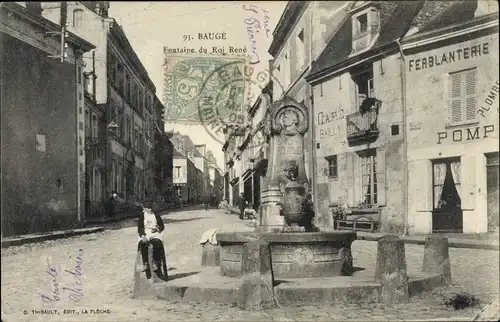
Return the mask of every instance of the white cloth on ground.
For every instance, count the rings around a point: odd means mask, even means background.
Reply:
[[[145,209],[143,210],[144,216],[144,228],[146,236],[148,240],[153,239],[158,239],[163,242],[163,232],[159,232],[158,225],[155,214],[151,210]],[[138,242],[142,240],[141,236],[140,238],[139,236],[138,241]]]
[[[207,231],[204,232],[201,238],[200,243],[202,245],[203,245],[208,242],[209,243],[213,245],[217,245],[217,242],[216,235],[218,231],[218,229],[214,228],[216,229],[211,229]]]

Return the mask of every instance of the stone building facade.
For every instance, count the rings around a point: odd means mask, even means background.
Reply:
[[[424,184],[422,173],[429,173],[431,161],[423,162],[425,147],[430,148],[432,138],[446,129],[432,130],[426,125],[446,128],[444,118],[434,117],[444,113],[444,85],[435,87],[435,83],[444,83],[445,73],[467,69],[467,61],[460,62],[459,66],[435,68],[436,74],[426,65],[427,69],[417,74],[416,65],[419,58],[418,69],[423,69],[421,57],[436,56],[439,46],[446,47],[447,38],[454,38],[460,27],[452,26],[451,17],[475,17],[480,10],[477,1],[439,1],[406,2],[384,1],[378,2],[361,1],[353,3],[349,14],[313,66],[307,78],[313,87],[313,128],[315,135],[315,175],[318,212],[322,218],[321,224],[330,226],[334,222],[329,208],[338,205],[349,208],[352,216],[369,218],[377,222],[381,230],[396,233],[429,232],[431,201],[422,206],[421,198]],[[440,45],[430,46],[423,39],[432,31],[438,33]],[[416,43],[421,52],[401,44],[407,41]],[[448,35],[444,32],[437,32],[441,28],[454,30]],[[435,21],[442,21],[445,26],[438,25]],[[443,145],[439,145],[434,151],[440,150]]]
[[[113,18],[108,17],[109,2],[67,2],[68,20],[67,29],[96,45],[95,52],[84,57],[87,66],[85,71],[90,73],[95,83],[95,103],[105,105],[105,125],[116,124],[116,132],[105,131],[105,184],[103,197],[108,198],[112,191],[118,192],[123,204],[136,205],[147,195],[154,195],[156,191],[154,179],[155,155],[154,151],[155,115],[155,87],[131,46],[123,30]],[[58,3],[42,2],[42,15],[51,21],[58,22],[61,14]]]
[[[250,129],[241,130],[227,129],[226,141],[224,145],[226,172],[224,176],[224,198],[234,205],[237,196],[243,191],[245,199],[257,210],[261,202],[261,192],[265,188],[263,178],[266,172],[268,148],[267,140],[262,136],[263,123],[270,105],[274,100],[278,100],[286,95],[311,107],[311,88],[304,78],[313,60],[322,50],[331,34],[335,31],[339,24],[347,13],[349,1],[315,1],[299,2],[289,1],[273,33],[273,40],[268,51],[273,56],[269,68],[272,76],[269,83],[256,98],[247,112],[251,123]],[[310,131],[305,137],[304,151],[307,175],[312,183],[315,177],[309,176],[313,163],[309,162],[312,158],[312,146],[313,135]]]
[[[196,177],[196,168],[193,162],[190,158],[185,156],[180,152],[174,148],[173,155],[173,181],[174,195],[185,204],[189,203],[195,198]]]
[[[498,3],[483,1],[467,1],[452,6],[432,21],[424,25],[414,34],[407,36],[403,41],[405,86],[407,119],[406,123],[408,146],[408,233],[454,232],[481,233],[498,228],[498,190],[499,130],[498,97],[499,93],[498,72]]]
[[[328,41],[329,37],[333,34],[346,14],[350,5],[349,1],[289,1],[273,33],[273,40],[268,51],[273,58],[269,65],[272,73],[273,89],[272,97],[276,102],[286,95],[307,106],[311,111],[312,103],[311,99],[312,95],[310,86],[305,79],[313,61],[317,57]],[[306,170],[310,183],[310,189],[314,190],[313,162],[309,161],[313,159],[313,146],[314,134],[311,130],[304,136],[304,151]],[[309,128],[312,128],[311,119]]]
[[[67,45],[61,44],[61,36],[53,33],[61,32],[61,27],[42,17],[40,7],[28,5],[28,8],[17,3],[2,3],[0,14],[1,52],[2,71],[1,75],[2,109],[1,125],[2,145],[2,236],[76,226],[84,217],[85,170],[84,85],[83,54],[93,49],[93,45],[68,31],[65,41]],[[63,51],[65,57],[63,63],[59,58]]]

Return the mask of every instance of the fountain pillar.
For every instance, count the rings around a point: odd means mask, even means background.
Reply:
[[[270,143],[268,147],[268,168],[262,189],[261,198],[262,211],[260,222],[260,226],[256,228],[256,232],[268,232],[277,231],[288,225],[298,225],[301,217],[300,204],[304,197],[307,181],[303,150],[303,135],[308,131],[308,115],[307,108],[302,104],[297,102],[291,98],[286,97],[270,106],[266,121],[266,129],[270,137]]]

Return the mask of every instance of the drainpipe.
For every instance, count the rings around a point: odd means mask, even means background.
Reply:
[[[403,140],[403,148],[404,182],[403,186],[404,212],[404,236],[408,235],[408,216],[409,204],[408,197],[409,187],[408,152],[407,125],[406,91],[406,61],[405,56],[403,52],[401,44],[399,39],[396,40],[400,54],[401,59],[400,63],[401,79],[401,94],[402,112],[403,122],[402,126]]]
[[[316,195],[316,185],[315,174],[315,157],[316,153],[314,144],[315,140],[314,117],[314,104],[312,90],[312,86],[308,84],[310,105],[311,107],[311,113],[309,116],[310,127],[309,129],[311,132],[311,143],[310,145],[311,153],[309,153],[310,161],[311,166],[309,167],[311,171],[310,175],[311,183],[311,191],[315,202],[317,200]],[[308,70],[310,71],[312,66],[313,54],[313,39],[314,35],[313,31],[314,23],[314,14],[316,2],[309,5],[313,6],[309,11],[309,60],[309,65]],[[318,203],[314,202],[316,208]],[[314,210],[317,212],[317,209]]]

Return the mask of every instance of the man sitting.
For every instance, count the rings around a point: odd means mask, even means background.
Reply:
[[[148,254],[148,248],[149,244],[153,244],[153,270],[159,269],[161,264],[161,256],[163,252],[163,232],[165,227],[162,219],[158,214],[153,211],[153,206],[154,200],[151,198],[146,198],[143,203],[143,211],[139,217],[138,224],[138,248],[141,252],[143,264],[143,271],[147,271],[149,269]]]

